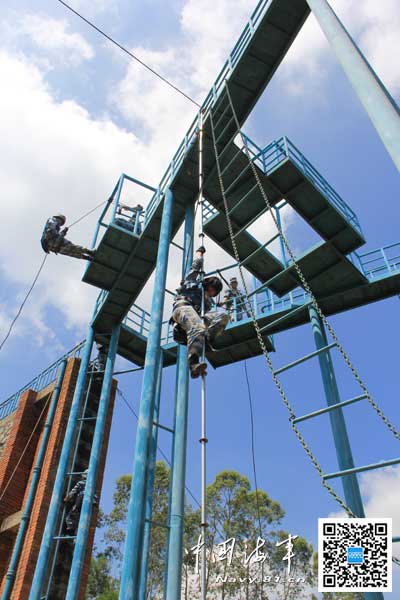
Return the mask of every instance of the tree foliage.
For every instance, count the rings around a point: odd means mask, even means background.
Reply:
[[[305,579],[297,585],[290,584],[286,575],[285,545],[279,546],[275,544],[287,539],[289,534],[278,527],[284,515],[284,509],[263,490],[252,490],[248,478],[234,471],[226,470],[217,474],[215,480],[207,488],[207,500],[208,522],[207,538],[208,598],[218,600],[254,599],[267,600],[273,589],[274,597],[280,600],[299,600],[306,597],[310,598],[311,585],[315,582],[315,570],[312,566],[313,548],[305,539],[299,537],[295,540],[294,553],[291,565],[291,577]],[[87,596],[88,600],[113,600],[118,597],[117,579],[121,565],[131,484],[131,475],[123,475],[116,481],[113,510],[107,515],[103,515],[101,521],[103,532],[103,550],[93,558]],[[196,547],[199,538],[201,517],[200,510],[187,503],[185,508],[184,531],[184,550],[182,576],[182,599],[188,600],[198,596],[200,579],[196,571]],[[148,598],[155,600],[162,599],[167,540],[167,528],[153,525],[151,531],[148,576]],[[168,508],[170,471],[163,461],[156,462],[152,522],[164,526],[168,525]],[[261,551],[268,554],[264,563],[253,564],[245,561],[256,545],[258,537],[265,541]],[[219,560],[221,544],[231,538],[235,539],[235,558],[230,565],[227,560]],[[266,583],[262,580],[268,577],[279,577],[279,582]]]

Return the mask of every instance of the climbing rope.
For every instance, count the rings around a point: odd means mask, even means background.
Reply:
[[[252,397],[247,367],[247,362],[245,359],[244,364],[245,378],[247,387],[249,404],[250,415],[251,435],[251,444],[252,460],[254,481],[255,485],[256,503],[257,513],[259,525],[260,538],[262,538],[262,530],[261,515],[259,498],[258,489],[258,483],[256,463],[255,448],[254,420],[254,415]]]
[[[34,288],[44,266],[47,259],[48,255],[46,254],[43,259],[41,264],[27,293],[17,312],[10,325],[7,333],[2,341],[0,345],[0,352],[9,337],[15,324],[21,313],[25,304]]]
[[[356,516],[324,478],[324,473],[319,463],[295,423],[294,424],[295,415],[294,411],[277,377],[257,320],[252,303],[249,300],[249,293],[239,253],[234,234],[228,206],[224,183],[223,181],[215,133],[212,111],[210,117],[212,137],[215,155],[218,176],[227,222],[228,229],[235,258],[238,264],[241,280],[248,304],[256,334],[260,347],[264,355],[273,380],[286,407],[289,413],[289,419],[291,427],[300,443],[319,475],[323,486],[333,498],[349,516],[355,518]],[[279,232],[292,259],[301,274],[301,280],[306,290],[312,298],[314,305],[318,305],[318,314],[322,315],[324,323],[326,323],[326,319],[322,313],[312,292],[298,266],[292,251],[274,215],[268,198],[262,186],[256,170],[245,143],[246,154],[251,165],[256,177],[256,181]],[[228,87],[226,82],[227,94],[238,132],[242,136],[239,123],[233,106]],[[392,425],[390,428],[394,433],[398,435]],[[329,324],[329,332],[332,329]]]

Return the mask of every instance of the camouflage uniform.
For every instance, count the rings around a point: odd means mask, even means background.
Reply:
[[[65,504],[69,507],[65,520],[67,534],[75,535],[79,523],[79,519],[84,495],[86,484],[86,474],[84,474],[81,479],[76,484],[67,495],[64,500]],[[94,500],[94,504],[98,503],[97,495],[95,493]]]
[[[117,214],[120,215],[115,218],[115,223],[119,226],[130,231],[135,233],[135,235],[140,236],[142,232],[142,224],[140,218],[144,213],[144,208],[140,205],[135,206],[137,207],[132,208],[122,204],[118,209]],[[128,218],[123,212],[123,210],[127,211],[132,214]]]
[[[67,228],[61,229],[61,225],[58,219],[54,217],[47,220],[41,239],[41,243],[43,250],[47,253],[52,252],[58,255],[58,253],[81,259],[90,260],[93,258],[93,251],[84,247],[75,244],[64,238],[68,230]]]
[[[71,536],[75,534],[79,523],[79,519],[86,483],[86,478],[77,482],[77,483],[71,490],[65,498],[65,502],[69,507],[65,520],[67,534],[68,532]]]
[[[225,313],[222,314],[210,309],[214,306],[213,301],[205,296],[205,307],[204,323],[201,315],[202,290],[198,282],[199,277],[203,267],[203,258],[198,257],[194,259],[191,269],[186,277],[179,290],[173,306],[172,320],[180,325],[187,335],[188,356],[189,360],[194,356],[201,357],[205,341],[212,342],[216,337],[222,333],[226,325],[229,320],[229,316]]]
[[[244,311],[249,318],[250,314],[246,307],[246,303],[244,293],[239,289],[234,289],[230,287],[225,290],[224,296],[224,302],[226,309],[232,312],[231,320],[234,321],[235,320],[239,321],[242,320]]]

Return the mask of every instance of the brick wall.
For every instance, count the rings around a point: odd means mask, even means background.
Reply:
[[[70,408],[75,388],[80,363],[80,359],[70,359],[68,362],[50,435],[29,525],[17,572],[12,598],[16,600],[28,600],[30,589],[50,501]],[[14,415],[0,461],[0,497],[5,484],[17,462],[48,397],[50,390],[46,390],[46,394],[37,394],[31,391],[26,392],[21,398],[18,408]],[[7,517],[20,510],[26,500],[34,463],[39,446],[45,418],[44,414],[24,456],[0,504],[0,524]],[[0,533],[0,570],[1,590],[4,584],[4,580],[16,535],[16,528]],[[96,506],[93,515],[89,538],[88,548],[83,571],[80,600],[83,600],[87,581],[98,510]],[[99,496],[102,482],[114,401],[116,382],[114,382],[110,399],[110,407],[108,416],[107,431],[104,440],[97,491]]]

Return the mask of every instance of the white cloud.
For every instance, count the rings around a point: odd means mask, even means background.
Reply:
[[[108,120],[94,120],[83,108],[73,101],[57,102],[38,68],[3,52],[0,55],[0,76],[10,84],[5,86],[0,97],[0,146],[2,158],[0,172],[3,200],[3,213],[0,241],[1,268],[6,280],[20,285],[23,291],[33,278],[43,256],[39,243],[42,227],[47,217],[55,212],[62,212],[68,215],[70,222],[107,197],[121,172],[130,170],[132,163],[136,164],[139,172],[149,178],[152,167],[142,156],[142,144],[134,135],[119,128]],[[50,256],[30,303],[36,305],[36,323],[45,321],[43,307],[51,305],[59,309],[64,316],[66,327],[83,326],[87,323],[93,298],[98,292],[80,282],[84,262],[60,256]],[[85,245],[90,243],[96,217],[92,216],[71,230],[69,236],[72,240]],[[15,313],[17,298],[11,305],[7,302],[10,316]],[[26,318],[33,316],[25,309]]]
[[[378,3],[374,0],[367,0],[350,3],[345,0],[332,0],[330,4],[350,34],[359,46],[369,62],[392,94],[396,96],[400,93],[400,72],[398,68],[398,60],[392,60],[398,47],[398,33],[400,26],[400,3],[396,0],[383,0]],[[289,51],[280,74],[284,83],[287,92],[297,95],[301,94],[313,95],[315,103],[315,88],[328,85],[332,62],[336,60],[335,56],[326,39],[316,19],[311,15]]]
[[[14,12],[3,22],[1,30],[2,36],[2,46],[16,48],[26,45],[26,39],[28,42],[27,53],[32,55],[33,59],[42,64],[53,67],[76,67],[85,61],[91,60],[94,56],[94,50],[81,34],[70,31],[70,26],[67,20],[56,19],[44,14]]]

